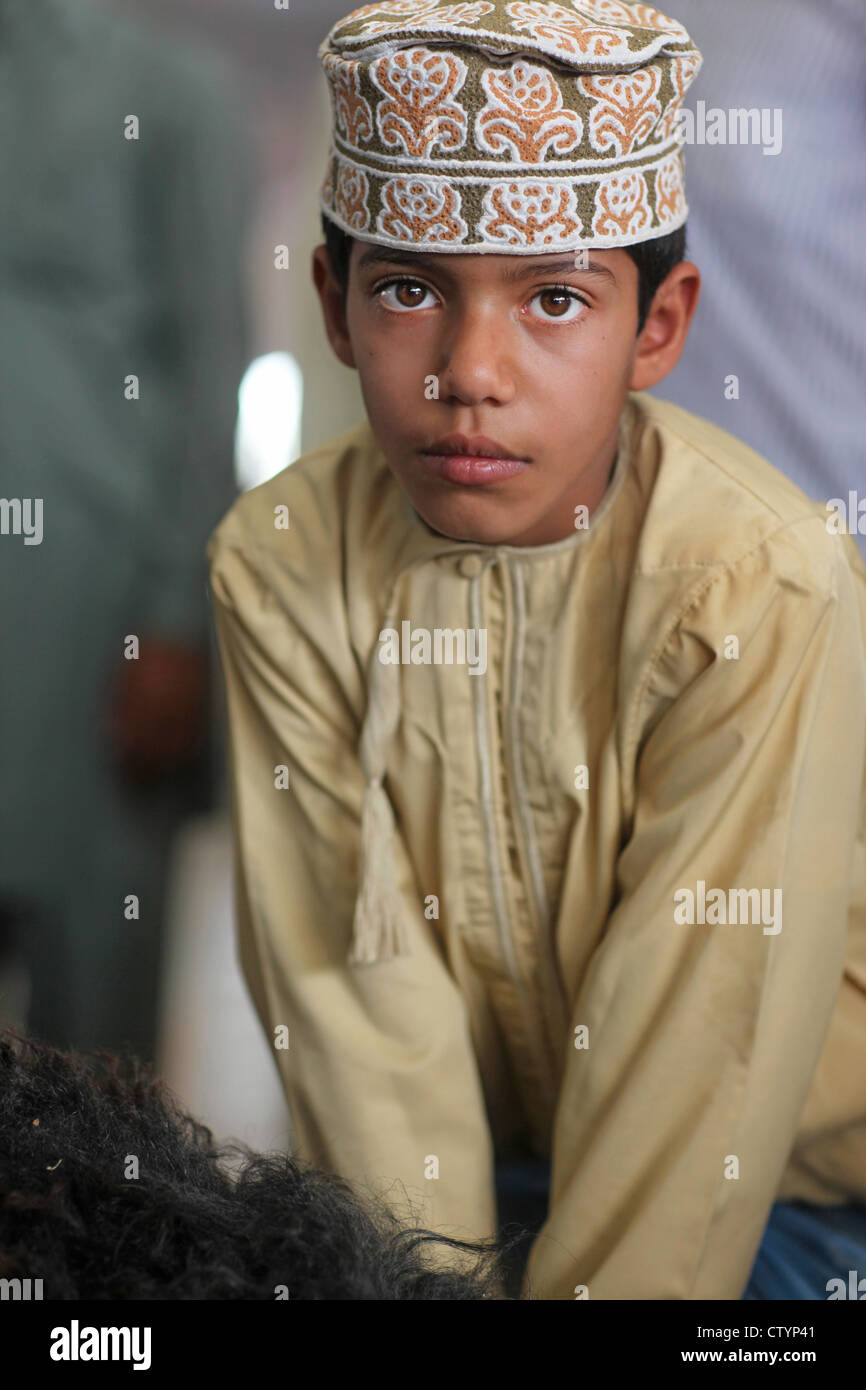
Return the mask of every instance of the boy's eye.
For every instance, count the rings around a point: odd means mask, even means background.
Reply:
[[[376,292],[388,308],[399,312],[432,306],[424,301],[428,295],[432,297],[432,293],[426,285],[410,279],[401,279],[379,286]]]
[[[529,303],[541,302],[543,313],[534,316],[550,321],[569,322],[579,318],[587,307],[586,303],[573,291],[565,287],[548,287],[535,294]]]

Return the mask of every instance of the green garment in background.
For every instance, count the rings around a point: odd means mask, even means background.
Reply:
[[[162,900],[170,835],[208,781],[202,767],[146,793],[124,784],[115,768],[108,736],[110,703],[127,633],[207,647],[210,632],[203,545],[234,496],[233,438],[238,386],[246,361],[241,269],[250,159],[240,91],[226,65],[212,54],[164,43],[157,33],[88,0],[0,0],[0,303],[0,497],[42,500],[42,542],[26,545],[22,534],[0,534],[0,751],[0,903],[15,901],[35,994],[29,1027],[52,1040],[81,1047],[129,1041],[144,1053],[152,1052]],[[123,899],[132,892],[141,900],[139,921],[124,918]],[[126,378],[139,377],[140,400],[125,399]],[[138,119],[138,139],[126,139],[130,116]]]

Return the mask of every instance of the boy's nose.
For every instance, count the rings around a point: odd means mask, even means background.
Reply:
[[[476,311],[467,313],[452,323],[442,349],[439,383],[440,398],[472,405],[489,401],[507,405],[516,395],[516,383],[513,370],[511,348],[501,320]]]

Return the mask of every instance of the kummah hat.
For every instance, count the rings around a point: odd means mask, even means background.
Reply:
[[[521,254],[590,247],[616,249],[661,236],[681,226],[687,218],[681,114],[684,95],[700,68],[703,58],[682,25],[649,5],[618,0],[385,0],[360,7],[333,27],[317,52],[327,80],[332,112],[331,144],[319,207],[338,227],[361,240],[422,251]]]

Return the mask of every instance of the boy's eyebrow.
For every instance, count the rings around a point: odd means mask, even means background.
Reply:
[[[617,279],[608,267],[599,262],[590,259],[585,265],[576,266],[574,254],[546,264],[525,264],[503,271],[502,278],[507,282],[513,282],[537,275],[548,275],[575,272],[606,277],[615,284]],[[380,262],[390,262],[420,269],[445,269],[443,264],[448,258],[441,253],[432,255],[419,252],[404,252],[398,249],[379,245],[370,245],[359,258],[358,270],[369,264]]]
[[[557,274],[575,272],[606,277],[616,284],[616,277],[608,267],[597,261],[590,260],[579,266],[575,262],[574,254],[546,264],[525,265],[503,272],[503,278],[508,282],[529,278],[535,274]]]

